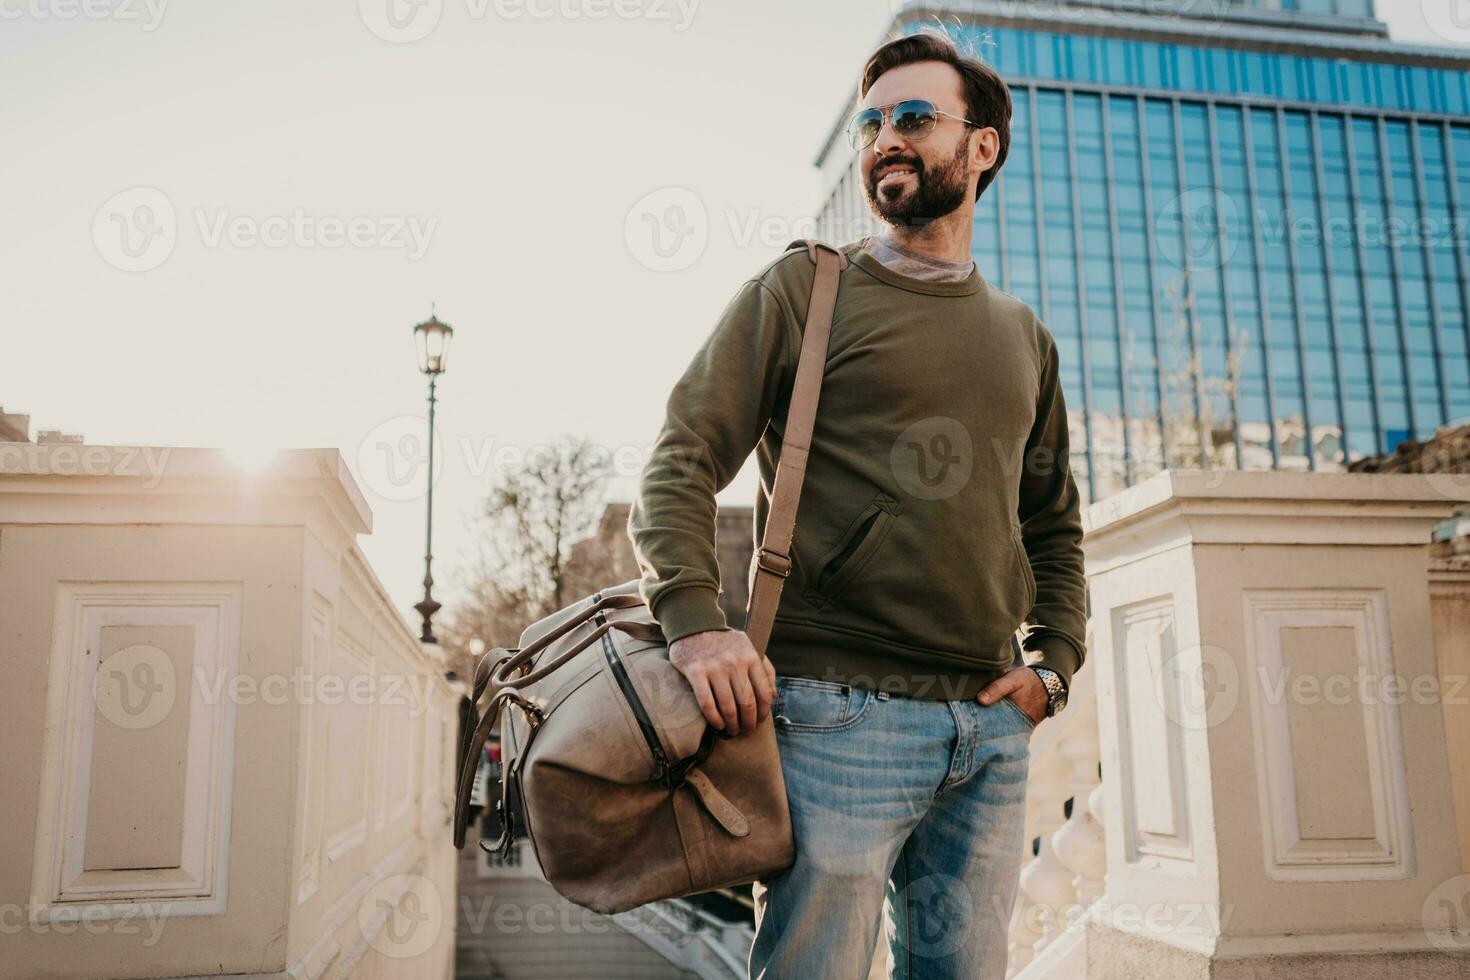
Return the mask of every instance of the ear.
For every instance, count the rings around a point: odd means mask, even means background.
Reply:
[[[972,130],[971,135],[976,138],[972,140],[970,156],[972,167],[981,172],[987,171],[993,167],[999,152],[1000,141],[998,131],[993,127],[985,127],[978,129]]]

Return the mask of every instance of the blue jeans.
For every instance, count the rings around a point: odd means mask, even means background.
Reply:
[[[823,681],[778,674],[772,709],[793,824],[797,860],[789,870],[753,885],[757,929],[748,964],[751,980],[864,980],[869,974],[882,926],[892,952],[892,978],[999,980],[1005,976],[1008,928],[1023,854],[1024,806],[1032,721],[1008,699],[987,707],[976,702],[914,699]]]

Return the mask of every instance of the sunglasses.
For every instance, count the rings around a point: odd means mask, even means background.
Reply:
[[[848,139],[854,149],[861,150],[872,144],[877,138],[886,119],[890,119],[894,131],[906,140],[921,140],[932,133],[941,115],[979,129],[980,124],[938,109],[932,102],[922,99],[908,99],[886,106],[865,108],[854,114],[847,126]]]

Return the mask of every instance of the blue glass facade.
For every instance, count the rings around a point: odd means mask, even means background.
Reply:
[[[946,28],[960,46],[992,63],[1012,86],[1014,113],[1009,160],[977,207],[974,254],[983,276],[1036,308],[1058,341],[1073,435],[1075,476],[1089,500],[1108,495],[1165,467],[1333,469],[1470,417],[1470,262],[1466,227],[1470,206],[1470,63],[1386,44],[1288,52],[1253,49],[1224,24],[1205,34],[1205,43],[991,25],[973,18]],[[823,212],[822,234],[845,240],[867,217],[854,170],[847,169]],[[1320,12],[1365,17],[1355,0],[1323,1]]]

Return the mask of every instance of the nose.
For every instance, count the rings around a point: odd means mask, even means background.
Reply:
[[[881,156],[891,155],[905,148],[908,144],[896,131],[893,127],[891,114],[885,116],[878,135],[871,147]]]

